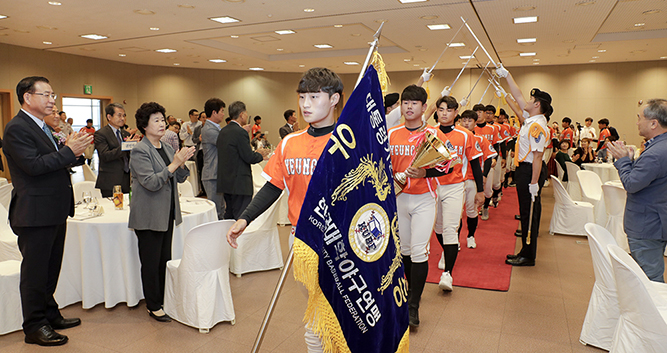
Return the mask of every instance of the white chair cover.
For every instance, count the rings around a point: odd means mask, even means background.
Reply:
[[[563,168],[560,165],[560,163],[556,162],[557,171],[558,179],[562,182],[563,182],[564,172]],[[566,183],[565,181],[564,183]]]
[[[180,197],[194,197],[194,190],[192,184],[187,180],[183,181],[185,182],[179,183],[178,184],[178,189]]]
[[[16,260],[0,261],[0,298],[2,298],[0,301],[0,335],[16,331],[21,330],[23,320],[19,289],[20,275],[20,266],[21,262]]]
[[[73,188],[74,198],[75,202],[80,202],[83,198],[83,192],[87,191],[91,192],[93,198],[102,199],[102,195],[100,190],[95,188],[95,182],[91,181],[84,181],[73,184]]]
[[[8,210],[11,200],[13,188],[13,184],[9,183],[11,184],[7,184],[0,186],[0,203],[4,208]]]
[[[613,339],[610,351],[622,353],[627,352],[637,353],[650,352],[667,352],[667,294],[656,289],[655,282],[651,282],[631,256],[619,247],[615,245],[609,245],[608,249],[613,267],[618,294],[620,313],[619,321]]]
[[[577,175],[577,173],[580,169],[579,166],[574,163],[565,161],[565,163],[568,176],[567,190],[569,194],[573,201],[582,201],[581,189]]]
[[[17,236],[13,232],[8,222],[8,213],[6,209],[0,205],[0,261],[15,260],[22,261],[22,256],[18,247],[17,240]]]
[[[245,273],[259,271],[269,270],[283,267],[284,266],[277,224],[277,209],[281,198],[287,197],[284,191],[280,198],[248,226],[241,237],[237,238],[238,248],[231,251],[230,271],[238,277]]]
[[[253,196],[263,187],[267,180],[262,176],[262,174],[263,170],[261,165],[257,164],[252,164],[251,167],[252,176],[254,189]]]
[[[594,208],[590,203],[581,201],[573,201],[570,197],[562,183],[557,177],[551,175],[554,191],[555,201],[549,229],[550,234],[556,233],[570,235],[586,235],[584,227],[586,223],[594,222]]]
[[[623,223],[624,219],[624,213],[627,195],[626,191],[621,187],[610,185],[602,185],[604,200],[608,218],[605,228],[612,234],[618,246],[628,253],[630,252],[626,233],[624,231],[624,227]]]
[[[614,334],[620,314],[615,280],[607,246],[616,243],[612,235],[601,226],[593,223],[588,223],[585,227],[592,258],[595,277],[595,281],[580,336],[580,342],[610,351]]]
[[[82,166],[84,178],[85,181],[90,181],[95,182],[97,178],[96,174],[93,171],[90,166],[84,163]]]
[[[280,203],[278,207],[278,221],[277,221],[279,225],[288,225],[292,223],[289,219],[289,210],[288,197],[289,195],[286,190],[286,195],[279,200]]]
[[[602,183],[600,177],[594,172],[586,170],[577,170],[577,175],[581,188],[583,201],[590,202],[595,207],[595,223],[603,226],[606,225],[607,217],[602,191]]]
[[[228,266],[231,247],[227,243],[225,235],[234,223],[234,220],[222,220],[203,224],[192,229],[185,237],[183,255],[181,259],[168,261],[165,288],[164,309],[166,313],[174,319],[184,324],[200,329],[200,332],[206,332],[220,321],[230,321],[235,324],[235,316],[229,280],[229,271]]]

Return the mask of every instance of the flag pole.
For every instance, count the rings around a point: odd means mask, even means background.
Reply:
[[[257,336],[252,349],[252,353],[258,353],[263,340],[265,332],[270,320],[284,283],[287,274],[292,264],[293,258],[293,245],[290,249],[286,262],[283,267],[279,280],[277,284],[270,302],[264,317]]]
[[[370,60],[373,53],[377,48],[379,41],[382,29],[385,22],[383,21],[378,29],[374,35],[374,39],[368,52],[360,73],[357,80],[355,84],[355,89],[361,81],[363,77]]]

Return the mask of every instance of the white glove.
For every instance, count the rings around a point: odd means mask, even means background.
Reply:
[[[462,101],[461,99],[460,106],[465,107],[468,103],[467,99],[465,97]]]
[[[539,185],[537,184],[529,184],[529,191],[531,195],[531,200],[534,202],[539,190]]]
[[[441,93],[441,97],[449,96],[451,92],[450,87],[451,86],[446,86]]]
[[[422,78],[424,82],[429,82],[432,76],[432,75],[428,70],[430,69],[426,68],[425,68],[421,77]]]
[[[496,90],[496,91],[495,93],[498,98],[501,98],[502,96],[502,92],[500,90]]]
[[[530,118],[530,114],[526,111],[524,110],[522,114],[524,119],[526,119]]]
[[[508,94],[507,93],[502,86],[499,86],[499,90],[506,98]]]
[[[501,64],[500,63],[500,67],[495,70],[496,73],[499,77],[504,78],[509,74],[509,71]]]

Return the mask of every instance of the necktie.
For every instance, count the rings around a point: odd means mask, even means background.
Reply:
[[[58,149],[58,147],[54,137],[49,128],[46,124],[43,124],[43,130],[49,138],[50,140],[54,145],[56,149],[57,151]]]
[[[123,153],[124,171],[126,173],[130,172],[129,171],[129,163],[128,158],[126,153]],[[121,147],[122,149],[122,140],[120,130],[119,128],[117,131],[116,129],[116,134],[119,144]]]

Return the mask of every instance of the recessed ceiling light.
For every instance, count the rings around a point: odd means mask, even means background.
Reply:
[[[300,64],[299,67],[302,68],[306,66],[304,64]]]
[[[596,60],[589,60],[589,62],[596,62]]]
[[[439,16],[435,15],[426,15],[422,16],[419,16],[419,19],[426,20],[433,20],[439,18]]]
[[[538,58],[534,58],[533,61],[540,61],[540,59]]]
[[[52,42],[48,41],[43,41],[43,44],[48,45],[54,44]]]
[[[227,61],[223,59],[210,59],[207,61],[215,63],[223,63]]]
[[[278,30],[274,32],[278,34],[280,35],[284,35],[297,33],[295,31],[291,30]]]
[[[152,31],[158,31],[161,29],[157,27],[150,27],[152,28],[148,28]]]
[[[170,53],[177,52],[177,50],[173,49],[165,48],[163,49],[159,49],[155,50],[156,52],[165,53]]]
[[[645,15],[652,14],[656,14],[661,12],[661,10],[659,9],[651,9],[653,10],[648,10],[641,13]]]
[[[465,56],[459,56],[460,59],[465,60],[471,59],[472,57],[471,55],[467,55]]]
[[[594,56],[591,58],[595,59],[599,58],[599,56]]]
[[[332,48],[334,47],[328,44],[317,44],[313,46],[317,47],[315,48],[324,49]]]
[[[456,43],[451,43],[447,46],[452,47],[464,47],[465,45],[465,43],[459,42],[454,42]]]
[[[194,9],[195,7],[195,6],[187,4],[181,4],[177,5],[179,8],[190,9]]]
[[[519,7],[513,8],[513,11],[519,12],[526,11],[530,11],[536,9],[536,7],[534,6],[521,6],[523,7]]]
[[[534,43],[536,42],[536,38],[524,38],[520,39],[517,39],[517,43]]]
[[[661,56],[660,59],[667,59],[667,56]]]
[[[537,54],[534,52],[523,52],[519,54],[521,57],[535,56]]]
[[[224,16],[220,17],[216,17],[210,18],[208,19],[223,24],[239,22],[241,21],[237,19],[232,17],[227,16]]]
[[[126,54],[124,54],[120,53],[122,54],[118,54],[119,57],[126,57]]]
[[[361,65],[357,62],[353,61],[345,61],[344,64],[347,65]]]
[[[537,62],[534,62],[533,65],[538,65],[541,63]]]
[[[344,26],[340,24],[337,24],[333,26],[336,28],[341,28]]]
[[[144,15],[154,15],[155,13],[156,12],[146,9],[141,9],[139,10],[134,10],[133,12],[137,14]]]
[[[176,66],[180,66],[180,63],[175,63],[172,65]]]
[[[316,10],[312,8],[306,8],[302,11],[307,12],[313,12]]]
[[[56,6],[59,6],[63,4],[60,2],[53,1],[49,1],[48,4]]]
[[[607,51],[608,50],[602,49],[601,49],[596,52],[603,53]]]
[[[413,64],[413,66],[417,67],[420,65],[418,64]]]
[[[263,71],[264,69],[265,68],[257,67],[250,67],[249,70],[258,71]]]
[[[405,62],[409,62],[413,60],[409,58],[407,59],[402,60]]]
[[[447,24],[437,24],[433,25],[427,25],[427,27],[431,30],[439,30],[450,29],[451,27]]]
[[[515,24],[530,23],[537,22],[538,20],[538,16],[529,16],[527,17],[519,17],[513,18],[514,25]]]
[[[5,15],[0,15],[0,19],[4,19],[9,17]]]
[[[107,36],[96,34],[88,34],[84,35],[80,35],[80,37],[95,40],[99,40],[108,38]]]
[[[596,1],[594,0],[583,0],[585,1],[580,1],[576,3],[575,2],[575,6],[583,6],[592,5],[596,3]]]
[[[284,51],[284,49],[282,48],[278,48],[275,50],[280,51]]]
[[[645,23],[636,23],[635,22],[634,27],[640,27],[645,26]]]
[[[401,3],[410,3],[425,2],[429,0],[397,0]]]
[[[237,35],[231,35],[230,37],[235,39],[240,37]]]

